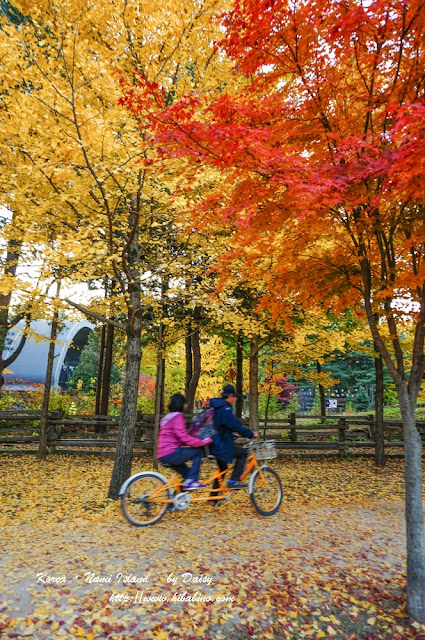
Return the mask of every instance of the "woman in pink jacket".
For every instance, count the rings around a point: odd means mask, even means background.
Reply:
[[[212,440],[208,438],[202,440],[191,435],[187,432],[184,415],[185,403],[186,401],[184,396],[180,394],[175,394],[170,398],[169,411],[161,420],[158,442],[157,455],[158,461],[171,467],[182,475],[184,480],[183,485],[183,490],[192,490],[205,487],[198,480],[202,458],[204,454],[202,446],[210,444]],[[188,460],[192,460],[192,465],[190,468],[185,464]],[[189,445],[185,447],[181,445]]]

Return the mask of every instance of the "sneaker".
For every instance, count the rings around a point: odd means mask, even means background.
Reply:
[[[229,480],[228,483],[228,488],[231,489],[243,489],[248,488],[248,485],[239,481],[233,480]]]
[[[206,484],[203,484],[197,481],[193,480],[185,480],[182,487],[183,491],[189,491],[204,488]]]

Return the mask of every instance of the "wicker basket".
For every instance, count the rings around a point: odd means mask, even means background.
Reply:
[[[265,460],[275,458],[277,457],[277,452],[275,442],[274,440],[266,440],[268,441],[255,442],[249,443],[249,449],[250,453],[255,453],[257,460]]]

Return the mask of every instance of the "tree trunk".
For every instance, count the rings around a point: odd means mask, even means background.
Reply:
[[[191,338],[192,328],[190,323],[187,327],[185,341],[185,359],[186,365],[185,376],[185,393],[186,395],[192,378],[193,372],[192,344]]]
[[[243,337],[240,333],[237,339],[236,350],[236,391],[241,397],[236,400],[235,406],[235,410],[236,416],[240,419],[242,418],[243,406]]]
[[[101,401],[102,379],[104,357],[105,343],[105,325],[102,325],[100,337],[99,359],[98,363],[97,376],[96,392],[95,411],[95,415],[99,415],[101,412],[100,405],[101,407]],[[95,432],[97,433],[101,431],[101,427],[99,423],[95,427]]]
[[[108,415],[111,381],[111,375],[113,360],[114,330],[114,326],[108,323],[106,329],[106,340],[104,361],[102,379],[102,388],[100,408],[101,415]],[[109,292],[107,284],[105,286],[106,295],[110,297],[114,296],[117,284],[116,280],[112,279]],[[104,424],[102,431],[105,435],[107,430]]]
[[[422,441],[415,422],[415,413],[405,384],[398,384],[397,389],[404,429],[405,469],[405,499],[407,550],[407,608],[409,615],[421,623],[425,623],[425,546],[423,512],[422,467]]]
[[[201,311],[199,307],[195,307],[193,315],[194,325],[192,328],[190,339],[191,339],[192,367],[192,375],[186,391],[186,398],[188,407],[187,412],[192,415],[193,412],[194,404],[194,400],[201,372],[201,362],[200,339],[199,325],[198,324],[201,315]]]
[[[141,357],[141,334],[142,328],[140,282],[139,212],[138,198],[134,198],[138,202],[134,202],[129,214],[129,228],[131,240],[127,252],[129,276],[128,288],[129,298],[129,316],[127,326],[126,366],[123,390],[123,399],[120,418],[114,465],[108,494],[109,498],[118,498],[120,488],[131,473],[135,427],[137,419],[137,402]]]
[[[9,367],[18,357],[22,351],[25,345],[27,337],[27,333],[30,327],[31,321],[31,316],[29,313],[26,317],[26,325],[24,329],[19,343],[17,347],[7,358],[3,358],[3,352],[0,352],[0,388],[2,387],[5,381],[3,371]],[[6,321],[6,325],[8,324]]]
[[[7,358],[3,358],[3,354],[5,347],[7,332],[11,325],[16,324],[19,319],[24,316],[19,316],[10,322],[9,317],[9,313],[12,294],[12,289],[9,284],[7,293],[0,294],[0,389],[4,383],[4,378],[3,373],[4,369],[14,362],[22,350],[26,340],[26,331],[24,331],[18,346],[12,354]],[[4,268],[4,274],[5,278],[14,278],[16,275],[16,271],[22,247],[22,240],[11,239],[8,243]]]
[[[163,370],[164,366],[163,349],[163,324],[161,323],[159,327],[158,345],[157,364],[156,376],[155,393],[154,429],[153,440],[153,463],[154,469],[158,469],[157,450],[158,439],[160,423],[160,420],[163,408],[163,400],[162,402],[163,394]]]
[[[117,441],[114,467],[108,494],[109,498],[118,498],[120,488],[127,478],[131,475],[131,471],[135,425],[137,418],[137,407],[138,385],[141,357],[141,319],[139,315],[135,320],[133,329],[127,332],[126,367],[123,389],[123,397]]]
[[[270,383],[269,387],[266,404],[265,410],[264,423],[264,427],[267,427],[268,419],[268,414],[270,401],[271,395],[271,385]]]
[[[253,431],[258,431],[259,420],[258,411],[258,400],[259,396],[258,391],[258,367],[259,345],[259,338],[257,334],[251,337],[250,346],[250,359],[249,382],[249,428]]]
[[[322,416],[326,416],[326,404],[325,391],[323,385],[319,384],[318,386],[319,390],[320,404],[320,415]],[[316,366],[317,364],[317,371],[319,374],[323,371],[322,370],[320,362],[317,361]]]
[[[374,436],[375,442],[375,462],[376,466],[381,467],[385,466],[384,431],[384,418],[383,413],[384,401],[383,397],[384,391],[384,383],[383,362],[381,354],[378,351],[375,344],[375,378],[376,382],[375,389],[375,397],[374,401],[375,405],[375,432]]]
[[[425,334],[425,289],[422,287],[420,311],[416,325],[411,368],[408,388],[406,382],[403,354],[392,314],[387,314],[387,324],[392,336],[396,365],[393,361],[379,332],[376,316],[373,311],[371,289],[371,269],[364,244],[360,248],[363,288],[363,294],[368,321],[374,341],[375,346],[379,351],[396,386],[404,432],[406,537],[407,547],[407,608],[409,615],[419,622],[425,623],[425,550],[422,481],[422,440],[416,427],[415,414],[417,397],[425,368],[424,346]]]
[[[165,375],[166,371],[165,364],[165,358],[163,358],[162,362],[162,366],[161,373],[162,371],[161,382],[160,404],[160,407],[161,415],[164,415],[165,411],[165,400],[164,396],[165,390]]]
[[[48,413],[53,369],[55,348],[57,335],[59,314],[58,309],[55,309],[53,316],[52,323],[47,365],[46,376],[42,404],[40,425],[39,442],[37,457],[39,459],[45,459],[47,452],[48,415]],[[60,289],[60,285],[58,282],[57,291],[57,297],[59,297]]]
[[[102,392],[100,410],[101,408],[101,415],[108,415],[111,380],[111,374],[113,358],[114,329],[113,325],[108,324],[107,327],[106,336],[105,357],[104,362],[103,377]],[[106,428],[104,428],[104,432],[106,432]]]

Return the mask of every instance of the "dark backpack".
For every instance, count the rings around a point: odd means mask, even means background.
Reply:
[[[213,438],[217,431],[215,427],[214,420],[214,408],[209,407],[193,417],[191,425],[189,431],[192,436],[202,439]]]

